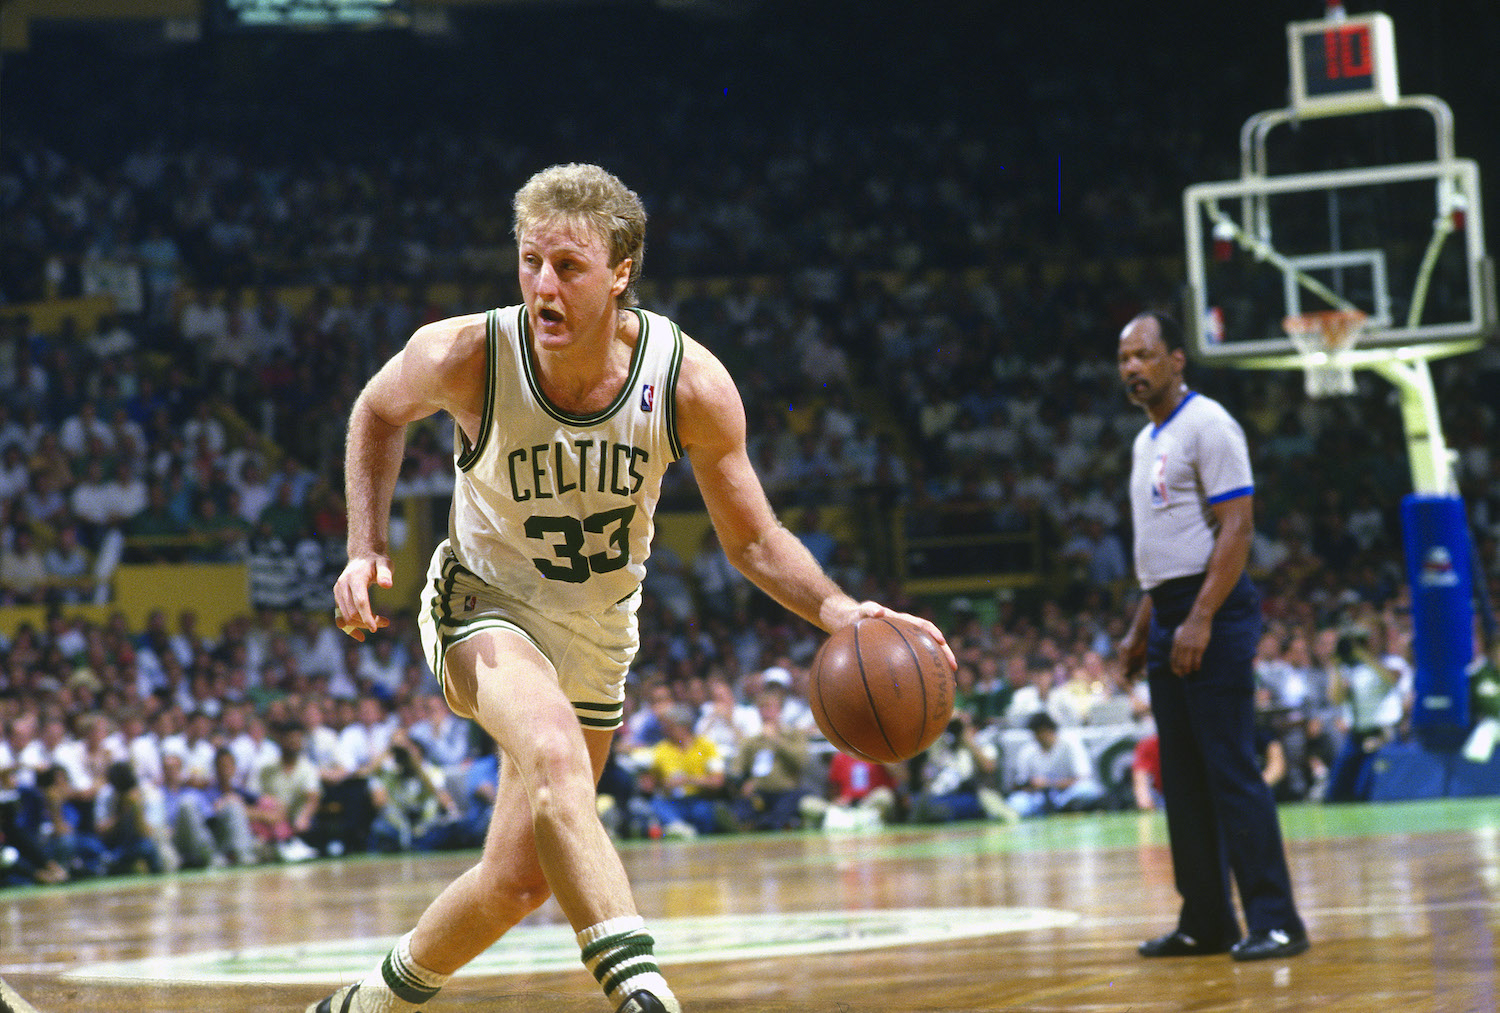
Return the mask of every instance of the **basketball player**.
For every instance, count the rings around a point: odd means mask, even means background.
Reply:
[[[1129,489],[1135,533],[1135,564],[1144,596],[1119,650],[1128,674],[1146,671],[1159,739],[1161,779],[1176,886],[1183,902],[1176,930],[1139,946],[1145,957],[1185,956],[1229,952],[1237,960],[1282,959],[1305,951],[1310,944],[1293,900],[1275,804],[1262,776],[1255,748],[1253,659],[1262,628],[1258,594],[1244,573],[1253,527],[1253,479],[1243,430],[1220,404],[1189,389],[1183,379],[1185,356],[1180,327],[1169,316],[1147,312],[1130,321],[1119,336],[1118,369],[1129,399],[1143,408],[1150,420],[1135,440]],[[1242,940],[1229,886],[1233,872],[1250,932]]]
[[[424,647],[452,710],[481,724],[504,754],[494,810],[480,861],[442,891],[374,973],[308,1008],[310,1013],[362,1013],[412,1010],[431,998],[447,979],[552,894],[576,933],[583,959],[619,1013],[657,1013],[681,1010],[655,962],[652,939],[635,907],[622,863],[596,815],[595,786],[622,718],[623,682],[638,646],[636,612],[663,471],[686,455],[728,558],[758,586],[795,613],[831,632],[864,616],[896,614],[843,593],[775,516],[747,457],[744,409],[734,383],[717,359],[664,317],[635,308],[647,217],[636,195],[598,166],[566,165],[540,171],[514,197],[522,305],[424,325],[366,386],[353,407],[347,446],[348,562],[335,587],[339,624],[358,641],[389,624],[371,608],[369,585],[392,585],[386,524],[408,423],[445,410],[456,420],[456,485],[448,538],[435,551],[419,616]],[[945,646],[936,628],[914,619]]]

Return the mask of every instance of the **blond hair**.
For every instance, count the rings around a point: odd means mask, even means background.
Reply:
[[[534,174],[516,194],[513,203],[513,233],[518,243],[525,231],[539,224],[560,219],[588,227],[602,239],[608,247],[611,267],[631,259],[630,277],[619,303],[624,306],[637,305],[637,285],[642,269],[647,216],[639,197],[612,174],[595,165],[570,163],[551,167]]]

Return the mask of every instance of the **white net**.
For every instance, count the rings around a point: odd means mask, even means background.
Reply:
[[[1292,315],[1283,319],[1283,327],[1301,354],[1305,377],[1305,389],[1309,397],[1320,398],[1352,395],[1357,388],[1352,367],[1342,359],[1342,354],[1355,346],[1363,332],[1366,315],[1358,310],[1335,310]]]

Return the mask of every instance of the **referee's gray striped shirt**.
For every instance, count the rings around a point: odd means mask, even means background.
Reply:
[[[1191,391],[1162,425],[1147,423],[1134,440],[1129,489],[1134,527],[1134,553],[1137,578],[1146,591],[1167,580],[1205,573],[1218,529],[1212,505],[1255,492],[1245,434],[1237,421],[1216,400]]]

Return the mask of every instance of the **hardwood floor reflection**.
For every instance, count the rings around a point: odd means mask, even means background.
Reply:
[[[1298,897],[1314,940],[1311,952],[1289,961],[1239,965],[1225,957],[1146,961],[1134,955],[1135,943],[1172,925],[1176,900],[1160,817],[1134,814],[1060,817],[1012,828],[975,824],[842,835],[809,833],[625,844],[622,852],[669,978],[691,1013],[735,1010],[912,1012],[921,1010],[1142,1011],[1486,1011],[1497,1009],[1496,931],[1500,911],[1500,801],[1481,799],[1328,810],[1303,806],[1282,811]],[[362,974],[448,880],[474,859],[468,854],[339,860],[0,892],[0,976],[42,1013],[197,1013],[202,1010],[299,1011],[340,981]],[[551,902],[463,973],[426,1009],[444,1011],[608,1011],[580,964],[561,914]]]

